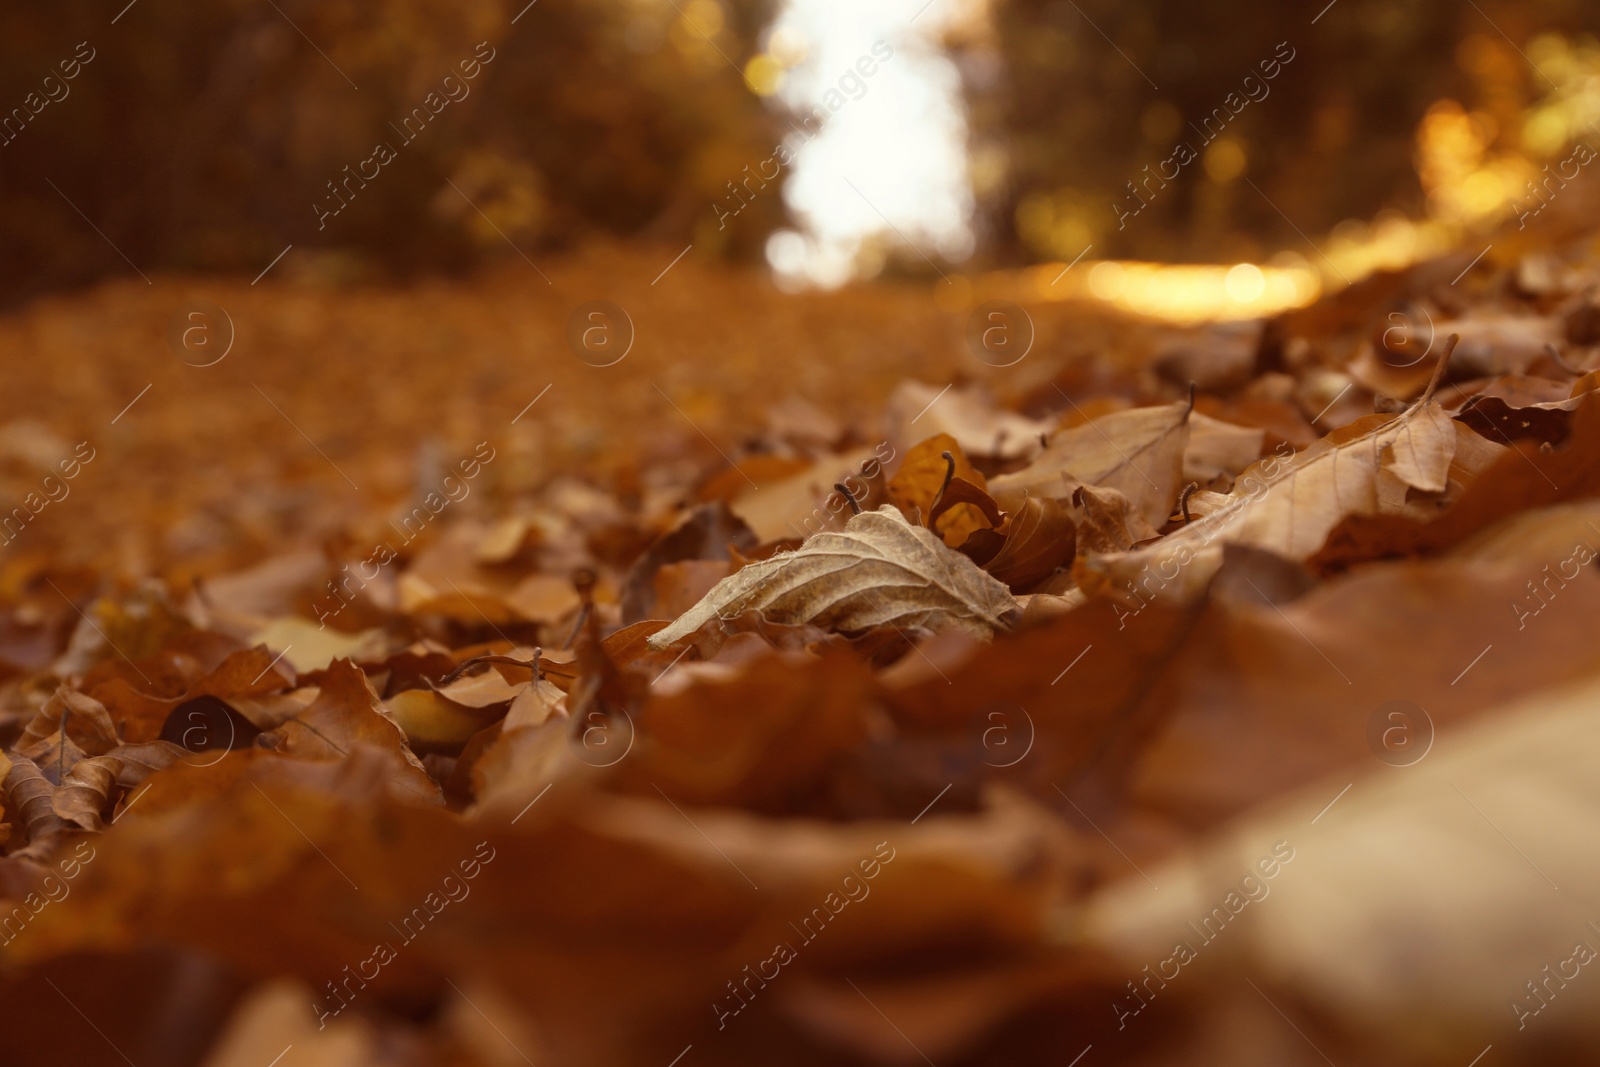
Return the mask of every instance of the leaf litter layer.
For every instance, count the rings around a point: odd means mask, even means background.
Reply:
[[[0,992],[12,1017],[54,1020],[7,1037],[25,1063],[209,1063],[392,1063],[952,1063],[1209,1061],[1465,1063],[1490,1043],[1510,1062],[1549,1062],[1594,1040],[1593,992],[1573,977],[1537,998],[1523,984],[1600,942],[1583,895],[1599,854],[1572,835],[1596,809],[1582,710],[1599,679],[1600,405],[1582,333],[1596,268],[1578,248],[1554,271],[1489,259],[1446,299],[1431,265],[1342,297],[1361,313],[1296,312],[1263,327],[1164,328],[1067,304],[1037,308],[1037,348],[1016,367],[990,368],[962,349],[963,315],[906,286],[782,298],[755,277],[682,265],[654,289],[655,258],[611,249],[549,266],[549,291],[511,274],[401,293],[163,280],[36,304],[0,324],[11,359],[0,407],[0,486],[27,511],[0,555]],[[161,340],[170,305],[202,291],[234,316],[238,349],[208,369],[173,360]],[[615,367],[585,365],[565,347],[569,308],[620,288],[641,340]],[[1434,311],[1438,344],[1389,352],[1386,315],[1399,299]],[[1569,342],[1492,350],[1445,340],[1537,333]]]

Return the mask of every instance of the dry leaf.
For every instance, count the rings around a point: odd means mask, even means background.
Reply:
[[[1564,447],[1546,452],[1526,441],[1509,448],[1482,442],[1490,456],[1481,472],[1442,515],[1349,515],[1334,529],[1312,563],[1326,570],[1337,570],[1355,561],[1401,553],[1429,554],[1448,547],[1519,510],[1538,508],[1600,492],[1600,466],[1593,458],[1600,446],[1600,394],[1586,394],[1575,414],[1571,436]],[[1464,450],[1459,440],[1457,450],[1458,461]]]
[[[1071,561],[1076,547],[1076,526],[1067,507],[1058,500],[1041,497],[1026,496],[1010,508],[998,550],[979,561],[987,572],[1014,590],[1023,589],[1044,578]]]
[[[995,529],[1003,522],[1004,516],[995,500],[982,488],[962,478],[952,478],[941,494],[929,514],[928,526],[937,533],[947,546],[959,548],[974,534]]]
[[[870,482],[872,476],[893,454],[863,447],[817,460],[799,472],[779,480],[758,481],[756,488],[736,472],[731,472],[745,488],[726,504],[732,515],[761,542],[793,537],[804,537],[829,526],[839,515],[848,513],[832,486],[847,479]]]
[[[471,707],[458,703],[431,689],[411,689],[393,695],[382,703],[389,717],[401,728],[412,748],[419,752],[442,751],[456,751],[478,732],[504,716],[504,709],[498,706]]]
[[[1083,485],[1074,490],[1071,500],[1077,531],[1077,546],[1080,552],[1106,554],[1126,551],[1136,543],[1156,537],[1159,532],[1134,511],[1126,496],[1115,489]]]
[[[1050,422],[1031,419],[999,407],[981,385],[955,388],[908,381],[897,387],[887,403],[892,440],[908,445],[929,435],[947,435],[956,440],[967,454],[1013,460],[1029,456],[1037,451],[1039,435],[1050,429]]]
[[[731,513],[721,500],[695,507],[670,530],[658,537],[632,564],[624,581],[621,599],[622,618],[626,624],[652,617],[656,597],[655,576],[658,570],[667,564],[689,560],[728,561],[730,549],[749,551],[755,547],[756,537],[745,523]]]
[[[1117,412],[1052,434],[1045,450],[1024,469],[992,479],[991,490],[998,494],[1027,490],[1032,495],[1065,498],[1080,484],[1116,489],[1128,498],[1136,514],[1154,527],[1164,523],[1177,501],[1183,483],[1183,458],[1189,438],[1192,403],[1185,402]]]
[[[355,633],[348,633],[301,618],[285,617],[276,620],[253,633],[248,639],[249,643],[263,645],[275,654],[282,653],[284,662],[301,674],[324,670],[337,659],[350,658],[365,660],[381,658],[389,649],[390,643],[381,629],[371,629]]]
[[[12,813],[14,823],[19,821],[27,841],[35,850],[48,848],[51,842],[59,833],[65,822],[54,812],[53,801],[55,787],[42,773],[34,761],[25,756],[13,754],[2,786],[7,810]]]
[[[49,743],[60,734],[65,722],[65,733],[87,754],[93,756],[103,755],[119,743],[115,727],[105,707],[98,701],[67,686],[61,686],[31,720],[16,745],[18,751],[28,751],[37,745]]]
[[[1405,512],[1411,492],[1435,492],[1445,489],[1457,445],[1457,426],[1427,394],[1399,416],[1372,415],[1332,433],[1301,452],[1285,457],[1271,456],[1242,473],[1231,494],[1198,493],[1190,498],[1190,509],[1200,517],[1143,549],[1079,562],[1079,585],[1115,591],[1143,588],[1143,594],[1190,596],[1203,586],[1221,563],[1221,544],[1230,543],[1262,548],[1296,561],[1308,559],[1322,547],[1333,528],[1350,515]]]
[[[930,531],[912,525],[890,504],[876,511],[855,515],[840,533],[822,533],[807,540],[798,550],[752,564],[720,583],[696,607],[649,639],[650,648],[663,649],[715,619],[757,609],[770,621],[789,624],[810,623],[845,632],[865,630],[879,625],[941,629],[952,626],[985,638],[1008,626],[1018,606],[1005,587],[938,540]]]
[[[976,531],[994,528],[1001,522],[996,504],[987,493],[985,477],[970,462],[954,437],[947,434],[939,434],[922,441],[910,449],[900,467],[886,485],[889,499],[909,519],[937,532],[948,547],[959,548]]]
[[[1190,414],[1190,437],[1184,452],[1182,478],[1199,483],[1201,488],[1215,488],[1214,483],[1223,479],[1231,480],[1260,458],[1266,431],[1261,428],[1252,428],[1217,419],[1197,411]]]
[[[314,760],[328,760],[346,756],[358,745],[370,745],[394,757],[389,780],[399,794],[430,803],[440,802],[439,788],[406,743],[402,728],[388,715],[365,675],[348,659],[336,661],[323,673],[318,698],[302,712],[259,740],[262,746],[290,757]]]

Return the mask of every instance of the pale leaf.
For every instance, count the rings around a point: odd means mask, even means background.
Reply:
[[[808,539],[799,549],[751,564],[716,585],[696,606],[647,641],[651,648],[663,649],[719,617],[732,617],[753,609],[770,622],[793,625],[808,623],[840,631],[860,631],[881,625],[934,629],[956,628],[984,638],[1009,625],[1018,604],[1003,584],[983,572],[966,557],[946,547],[933,532],[912,525],[890,504],[878,510],[855,515],[841,532],[825,532]]]

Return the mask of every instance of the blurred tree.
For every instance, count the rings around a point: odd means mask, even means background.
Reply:
[[[536,250],[598,234],[679,238],[714,218],[710,206],[745,164],[770,154],[779,126],[739,73],[770,13],[770,0],[691,0],[675,5],[632,0],[400,0],[377,9],[349,0],[229,0],[199,7],[170,0],[142,0],[119,13],[102,3],[71,0],[57,5],[10,7],[0,19],[0,199],[0,281],[7,301],[127,268],[123,255],[141,270],[228,270],[255,274],[292,241],[298,251],[325,249],[321,264],[403,271],[464,268],[483,255]],[[754,253],[765,233],[751,225],[721,249],[730,256]]]
[[[1289,5],[1260,0],[1222,5],[1181,0],[992,0],[991,24],[955,42],[968,85],[974,168],[985,245],[998,263],[1073,258],[1093,243],[1095,256],[1218,261],[1257,259],[1272,248],[1290,247],[1315,257],[1303,234],[1316,238],[1346,218],[1367,219],[1386,207],[1421,215],[1424,197],[1414,167],[1416,131],[1430,105],[1444,97],[1473,101],[1498,124],[1486,137],[1516,149],[1522,115],[1532,100],[1550,90],[1519,52],[1537,33],[1600,31],[1600,7],[1577,0],[1485,0],[1474,6],[1447,0],[1315,0]]]

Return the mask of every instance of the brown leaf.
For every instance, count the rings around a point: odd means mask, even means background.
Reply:
[[[19,820],[31,852],[47,851],[50,843],[58,835],[65,823],[54,811],[53,800],[56,787],[45,777],[33,760],[25,756],[15,754],[10,757],[10,764],[0,789],[3,789],[6,809],[13,813],[13,822]]]
[[[1015,591],[1029,586],[1070,562],[1076,549],[1076,526],[1067,507],[1056,499],[1025,496],[1019,504],[1011,509],[1003,531],[1004,541],[998,552],[982,563],[983,569]]]
[[[656,539],[633,564],[623,582],[621,600],[623,623],[631,623],[660,615],[654,612],[656,573],[667,564],[687,560],[728,560],[730,547],[746,551],[754,548],[757,539],[745,523],[728,510],[727,504],[719,500],[694,508],[673,528]]]
[[[778,481],[757,479],[758,489],[734,472],[743,487],[739,495],[727,503],[730,511],[752,531],[759,543],[790,537],[805,537],[831,526],[848,514],[844,500],[832,489],[835,484],[848,480],[856,486],[872,486],[881,471],[881,464],[893,456],[865,448],[859,448],[819,459],[797,473]]]
[[[348,660],[338,660],[323,673],[318,698],[301,713],[261,738],[260,744],[283,755],[298,759],[329,760],[347,756],[358,744],[371,746],[394,757],[389,781],[398,794],[428,803],[440,803],[440,790],[406,742],[402,729],[388,714],[363,672]]]
[[[1600,492],[1600,465],[1594,458],[1600,448],[1600,394],[1587,394],[1574,415],[1572,434],[1566,446],[1547,453],[1527,442],[1499,449],[1491,464],[1484,469],[1441,516],[1377,514],[1347,516],[1329,535],[1325,545],[1311,560],[1313,567],[1325,571],[1341,569],[1357,561],[1404,553],[1435,554],[1519,510],[1538,508]]]
[[[1003,514],[994,499],[983,489],[961,477],[951,479],[929,513],[927,526],[937,532],[948,547],[958,548],[975,532],[997,528],[1003,522]]]
[[[794,797],[804,795],[836,768],[841,755],[861,742],[867,733],[864,696],[875,688],[871,673],[851,656],[835,650],[822,665],[806,659],[765,652],[736,675],[689,685],[675,692],[655,693],[637,714],[637,727],[650,740],[634,757],[618,765],[617,788],[655,797],[657,787],[681,802],[701,805],[746,806],[774,813],[787,809]]]
[[[458,706],[475,709],[483,709],[505,704],[515,698],[526,683],[525,675],[531,677],[528,670],[508,664],[492,663],[491,669],[463,674],[446,684],[432,686],[437,693]],[[515,649],[507,659],[520,659],[521,649]],[[518,681],[507,681],[506,673],[512,674]]]
[[[552,684],[542,679],[538,679],[521,689],[508,708],[504,721],[504,729],[509,730],[541,725],[554,714],[565,714],[565,694]]]
[[[471,708],[430,689],[411,689],[394,694],[382,703],[389,717],[400,727],[413,750],[424,752],[457,752],[474,735],[504,715],[504,707],[498,704]]]
[[[1292,861],[1259,868],[1282,876],[1245,887],[1264,907],[1227,931],[1226,955],[1209,961],[1225,977],[1198,984],[1181,1010],[1210,1015],[1232,998],[1231,980],[1272,975],[1263,997],[1317,1020],[1326,1033],[1375,1034],[1379,1044],[1416,1042],[1422,1034],[1431,1061],[1467,1063],[1487,1045],[1514,1047],[1541,1026],[1548,1040],[1573,1048],[1591,1047],[1600,1037],[1592,989],[1540,978],[1593,959],[1594,932],[1584,916],[1554,905],[1571,885],[1591,885],[1600,874],[1592,818],[1597,761],[1592,739],[1600,724],[1600,687],[1593,676],[1558,688],[1508,694],[1483,720],[1440,740],[1426,758],[1400,772],[1371,763],[1319,777],[1282,803],[1253,812],[1226,830],[1145,871],[1159,891],[1137,877],[1098,890],[1083,909],[1085,939],[1123,955],[1128,973],[1172,951],[1173,936],[1240,886],[1239,876],[1268,856]],[[1503,870],[1510,840],[1521,869]],[[1428,842],[1426,862],[1417,862],[1416,842]],[[1328,812],[1329,799],[1348,787],[1350,793]]]
[[[28,746],[16,749],[14,754],[30,758],[50,782],[59,785],[74,766],[87,755],[67,732],[58,728],[56,734],[43,737]]]
[[[686,560],[665,565],[656,572],[652,585],[653,599],[650,616],[660,618],[674,618],[690,608],[707,594],[715,584],[731,575],[737,568],[728,560]]]
[[[1492,386],[1469,397],[1454,416],[1488,439],[1507,442],[1522,439],[1558,445],[1564,443],[1570,430],[1572,414],[1582,402],[1583,394],[1569,395],[1567,389],[1545,379],[1527,379],[1528,385],[1512,382],[1505,386]]]
[[[156,739],[174,708],[199,697],[212,696],[226,702],[268,697],[282,690],[295,673],[287,663],[298,650],[280,659],[265,647],[239,649],[236,641],[205,633],[170,642],[158,655],[144,661],[137,669],[129,663],[106,663],[84,679],[83,690],[105,705],[123,741],[136,742]]]
[[[116,730],[104,705],[90,697],[63,685],[56,691],[30,722],[16,745],[17,750],[26,750],[42,742],[48,743],[60,733],[64,719],[66,733],[84,752],[92,756],[102,755],[119,744]]]
[[[1017,606],[1007,589],[925,529],[911,526],[897,509],[886,504],[881,510],[854,515],[843,532],[817,534],[796,551],[756,563],[718,584],[697,606],[648,640],[651,648],[663,649],[715,619],[755,608],[772,622],[811,623],[850,633],[880,625],[960,628],[983,638],[1007,626]]]
[[[101,814],[110,802],[120,764],[113,756],[97,756],[80,760],[61,782],[52,800],[52,808],[56,815],[65,821],[87,830],[98,831],[103,829]]]
[[[1190,437],[1184,452],[1182,476],[1184,480],[1197,482],[1203,488],[1217,488],[1212,484],[1223,479],[1231,480],[1260,458],[1266,433],[1264,429],[1247,427],[1217,419],[1196,411],[1190,415]]]
[[[1410,490],[1433,493],[1445,489],[1456,448],[1456,426],[1427,394],[1399,416],[1372,415],[1332,433],[1300,453],[1285,457],[1272,456],[1242,473],[1231,494],[1197,493],[1189,504],[1201,517],[1145,548],[1078,563],[1080,587],[1130,590],[1139,582],[1160,595],[1192,596],[1206,583],[1221,563],[1221,545],[1226,542],[1262,548],[1300,562],[1317,552],[1336,525],[1349,515],[1405,511]]]
[[[1051,428],[1048,422],[1031,419],[1000,407],[982,386],[952,388],[911,381],[902,383],[890,397],[887,405],[892,441],[910,443],[931,434],[953,438],[967,454],[1009,460],[1021,459],[1037,451],[1039,435]]]
[[[1087,553],[1106,554],[1127,551],[1136,543],[1157,537],[1158,531],[1133,510],[1131,504],[1123,494],[1115,489],[1084,485],[1074,490],[1071,499],[1078,551]]]
[[[973,467],[955,438],[947,434],[938,434],[923,440],[908,450],[899,468],[887,483],[888,499],[913,521],[919,516],[923,525],[931,525],[930,514],[951,469],[950,462],[943,458],[943,453],[949,452],[954,460],[954,475],[983,490],[987,484],[984,476]]]
[[[1191,403],[1183,402],[1112,413],[1080,426],[1054,432],[1045,450],[1022,470],[993,478],[993,492],[1027,491],[1032,495],[1066,498],[1078,484],[1116,489],[1127,497],[1135,513],[1154,527],[1163,523],[1174,507],[1183,481],[1183,457],[1189,440]]]

